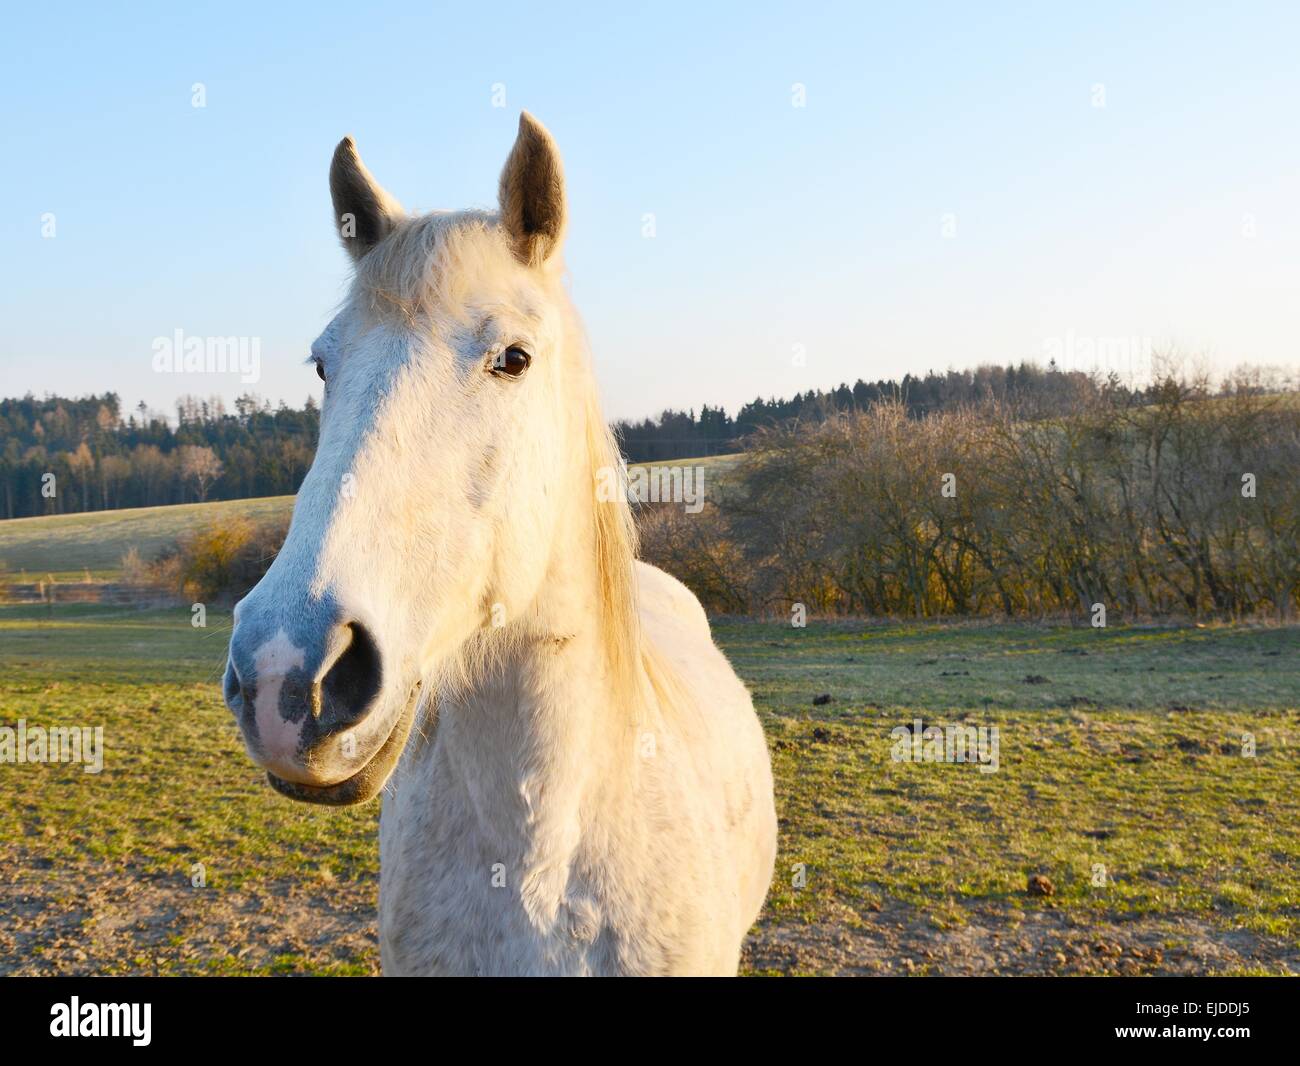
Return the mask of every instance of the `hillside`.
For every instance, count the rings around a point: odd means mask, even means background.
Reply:
[[[260,521],[287,516],[293,505],[292,495],[251,499],[116,510],[7,520],[0,523],[0,564],[12,574],[27,570],[35,577],[48,572],[57,575],[79,574],[86,568],[98,574],[118,570],[123,555],[133,546],[147,559],[186,532],[240,515]]]

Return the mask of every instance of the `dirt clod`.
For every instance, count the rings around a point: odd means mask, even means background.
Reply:
[[[1027,884],[1027,892],[1031,895],[1048,897],[1055,894],[1055,887],[1053,883],[1047,876],[1039,874],[1033,874],[1028,877]]]

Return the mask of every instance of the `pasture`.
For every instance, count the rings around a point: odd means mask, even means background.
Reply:
[[[1300,973],[1300,627],[1123,628],[810,622],[803,630],[776,623],[721,621],[714,634],[754,694],[773,757],[781,838],[772,894],[746,946],[742,972],[753,974],[1035,974]],[[19,974],[367,974],[377,972],[377,804],[339,810],[296,805],[274,794],[244,754],[218,690],[230,617],[210,610],[205,630],[192,628],[188,609],[139,611],[93,605],[0,609],[0,724],[104,726],[104,769],[89,775],[76,765],[0,765],[0,971]],[[999,767],[893,761],[891,731],[918,719],[999,727]],[[1027,891],[1032,876],[1048,879],[1050,895]]]
[[[203,527],[242,517],[259,523],[287,519],[293,506],[292,496],[283,496],[156,507],[137,508],[14,519],[0,522],[0,566],[12,575],[27,571],[34,580],[46,574],[75,578],[88,568],[94,577],[111,577],[119,570],[123,555],[134,546],[143,558],[150,558],[185,534]]]

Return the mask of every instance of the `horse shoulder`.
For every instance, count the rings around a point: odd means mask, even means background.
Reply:
[[[716,857],[739,875],[736,896],[740,936],[754,919],[765,896],[775,861],[777,828],[767,744],[749,693],[722,651],[714,644],[709,622],[697,598],[679,580],[652,566],[638,561],[637,570],[643,636],[685,685],[659,709],[668,725],[693,752],[693,765],[704,772],[693,788],[694,797],[713,796],[718,827],[729,855]]]
[[[638,594],[638,607],[642,624],[648,635],[660,645],[684,633],[702,636],[712,643],[711,633],[706,614],[695,595],[678,579],[651,564],[638,560],[635,564]]]

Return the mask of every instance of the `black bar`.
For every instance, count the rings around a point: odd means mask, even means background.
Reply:
[[[540,980],[381,980],[362,978],[19,978],[2,983],[5,1052],[19,1048],[92,1054],[109,1044],[125,1055],[211,1052],[225,1048],[258,1056],[279,1051],[296,1057],[356,1054],[378,1063],[415,1045],[435,1056],[466,1053],[465,1039],[487,1056],[520,1044],[548,1055],[571,1053],[619,1058],[623,1049],[659,1047],[682,1055],[716,1042],[736,1050],[756,1042],[763,1051],[786,1045],[820,1057],[836,1046],[866,1057],[898,1045],[973,1054],[979,1049],[1046,1053],[1153,1048],[1182,1055],[1199,1046],[1217,1054],[1292,1048],[1299,983],[1289,978],[1187,978],[912,978],[629,982]],[[83,1020],[89,1005],[122,1004],[149,1005],[148,1045],[137,1046],[132,1036],[53,1036],[51,1023],[68,1016],[75,996]]]

